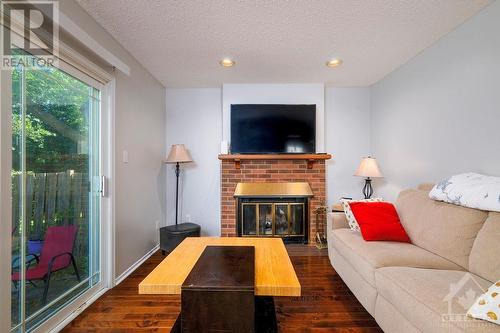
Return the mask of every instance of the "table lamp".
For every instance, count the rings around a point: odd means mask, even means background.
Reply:
[[[175,164],[176,184],[176,204],[175,225],[179,224],[178,223],[178,198],[179,186],[180,164],[184,163],[194,162],[193,161],[189,153],[183,144],[175,144],[171,146],[171,149],[165,163],[170,164]]]
[[[373,193],[373,189],[371,184],[372,178],[379,178],[383,177],[380,171],[375,158],[369,157],[362,158],[361,162],[359,166],[354,175],[361,177],[365,177],[365,185],[363,189],[363,192],[365,199],[369,199]]]

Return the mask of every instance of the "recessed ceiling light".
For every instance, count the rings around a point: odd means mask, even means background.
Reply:
[[[231,60],[233,59],[228,58],[224,58],[220,60],[219,64],[224,67],[231,67],[235,65],[235,61]]]
[[[326,63],[326,67],[327,66],[331,68],[337,67],[341,65],[343,63],[342,59],[338,58],[334,58],[330,60]]]

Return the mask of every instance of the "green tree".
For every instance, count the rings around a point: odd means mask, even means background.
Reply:
[[[91,88],[87,85],[66,73],[56,68],[46,68],[34,70],[24,70],[21,66],[12,72],[13,125],[13,170],[21,170],[21,135],[23,127],[22,114],[22,98],[25,97],[26,109],[24,127],[26,142],[26,166],[28,171],[39,172],[58,172],[70,169],[83,172],[87,169],[88,154],[84,149],[88,137],[88,116]],[[22,57],[26,55],[18,55]]]

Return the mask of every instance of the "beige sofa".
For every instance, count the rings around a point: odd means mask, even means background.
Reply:
[[[360,302],[375,319],[385,332],[491,332],[500,333],[500,326],[478,320],[466,319],[465,314],[470,303],[494,282],[500,279],[500,213],[488,212],[466,208],[429,199],[427,195],[432,185],[422,185],[418,188],[401,192],[395,204],[403,225],[413,244],[390,242],[365,242],[359,233],[350,230],[343,213],[330,213],[328,217],[328,228],[327,233],[329,258],[336,271]]]

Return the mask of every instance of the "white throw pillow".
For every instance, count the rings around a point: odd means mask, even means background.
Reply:
[[[432,199],[442,201],[462,206],[472,208],[489,211],[495,211],[500,212],[500,177],[487,176],[475,173],[465,173],[456,175],[437,183],[428,195]]]
[[[494,284],[483,294],[478,298],[467,312],[467,316],[472,317],[478,319],[484,320],[500,325],[500,280]]]
[[[349,205],[349,203],[354,202],[381,202],[383,198],[375,198],[371,199],[353,200],[341,199],[340,202],[342,206],[347,220],[349,225],[350,229],[354,231],[360,232],[360,228],[358,223],[355,218]]]

